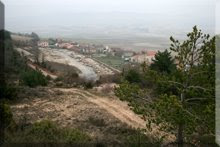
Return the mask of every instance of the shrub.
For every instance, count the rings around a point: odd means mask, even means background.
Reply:
[[[83,133],[80,131],[76,129],[65,129],[62,134],[63,134],[63,138],[64,142],[69,143],[77,143],[75,142],[82,143],[89,142],[90,140],[89,136],[84,133]]]
[[[118,74],[108,75],[104,75],[100,76],[100,78],[96,83],[99,85],[106,83],[115,83],[119,84],[121,81],[121,74],[117,73]]]
[[[106,126],[106,124],[104,120],[105,119],[101,119],[93,117],[89,117],[88,121],[93,125],[100,127],[102,127]]]
[[[172,58],[171,54],[172,53],[167,50],[163,51],[165,52],[160,52],[160,51],[155,55],[155,59],[153,59],[153,63],[150,65],[150,69],[163,73],[167,73],[169,74],[176,70],[175,60]]]
[[[92,89],[94,87],[94,83],[90,81],[86,81],[88,82],[84,82],[84,84],[83,84],[85,89]]]
[[[109,94],[107,93],[113,92],[115,87],[112,86],[108,84],[107,85],[103,85],[105,86],[101,89],[102,93]]]
[[[8,100],[14,100],[17,96],[18,89],[15,87],[11,85],[8,85],[8,84],[4,86],[1,86],[0,91],[0,98],[4,98]]]
[[[1,115],[0,120],[0,127],[1,127],[0,129],[5,128],[11,123],[13,119],[12,120],[13,115],[9,106],[9,105],[6,104],[2,102],[0,102],[0,117]]]
[[[160,147],[161,145],[161,141],[157,139],[153,138],[151,138],[145,135],[144,132],[143,132],[140,130],[135,130],[132,135],[128,135],[126,139],[127,141],[127,146],[134,147],[144,147],[148,146],[155,147]]]
[[[133,69],[131,69],[131,71],[130,69],[126,75],[125,74],[125,79],[131,83],[140,83],[141,81],[141,76],[139,72]]]
[[[51,122],[46,120],[44,121],[35,123],[32,127],[28,132],[27,135],[30,136],[34,136],[34,137],[36,140],[49,142],[50,141],[54,141],[58,139],[58,138],[59,137],[54,134],[58,134],[58,130],[56,126]]]
[[[21,75],[22,82],[23,84],[28,86],[31,87],[42,86],[46,86],[48,82],[47,79],[40,71],[31,70],[29,71],[23,72]]]
[[[68,72],[68,73],[58,76],[54,81],[56,82],[56,86],[60,87],[61,86],[75,87],[79,85],[82,85],[83,84],[85,80],[79,77],[79,74],[75,72]]]
[[[76,129],[64,128],[60,128],[54,123],[48,120],[42,120],[44,121],[34,123],[33,125],[28,126],[22,130],[16,130],[12,133],[8,131],[7,134],[6,139],[6,143],[52,143],[81,143],[88,142],[90,141],[90,137],[86,134]]]
[[[48,75],[47,74],[46,79],[49,81],[53,79]]]
[[[62,76],[59,76],[53,81],[58,82],[63,81],[64,80]]]
[[[74,72],[70,74],[70,77],[73,78],[78,78],[79,76],[79,74],[75,72]]]
[[[80,80],[79,75],[79,74],[75,72],[71,72],[73,73],[68,73],[63,76],[63,82],[67,84],[79,83],[79,78]]]

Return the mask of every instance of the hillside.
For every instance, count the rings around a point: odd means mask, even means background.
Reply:
[[[105,97],[96,95],[84,90],[72,88],[73,89],[60,88],[56,88],[44,87],[46,88],[26,89],[21,96],[24,99],[19,102],[12,105],[11,108],[14,115],[14,118],[17,123],[22,122],[25,118],[25,123],[28,124],[43,120],[50,120],[56,122],[60,126],[70,128],[76,128],[81,130],[85,132],[95,140],[98,140],[102,142],[114,142],[123,143],[128,136],[133,136],[135,129],[146,129],[145,122],[141,117],[134,113],[126,103],[121,101],[115,97]],[[155,132],[151,134],[146,134],[152,139],[158,137],[158,131],[155,130]]]

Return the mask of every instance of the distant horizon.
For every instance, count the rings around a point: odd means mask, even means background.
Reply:
[[[57,0],[40,0],[36,1],[32,0],[1,0],[5,3],[6,12],[5,16],[6,22],[6,29],[18,32],[22,32],[26,31],[29,32],[36,29],[36,27],[40,27],[44,28],[52,26],[66,27],[73,26],[79,26],[83,25],[88,26],[93,25],[97,25],[97,27],[108,24],[108,26],[115,25],[123,26],[132,25],[138,26],[139,25],[149,26],[149,29],[155,29],[152,27],[165,27],[163,29],[167,29],[177,31],[183,30],[184,31],[188,30],[195,25],[200,26],[205,31],[209,33],[213,33],[215,25],[215,0],[181,0],[177,1],[173,0],[169,0],[165,1],[161,0],[151,0],[147,1],[143,0],[104,0],[106,1],[98,0],[92,0],[94,1],[87,0],[75,1],[65,0],[61,1]]]
[[[115,44],[129,46],[137,46],[137,48],[150,47],[162,48],[166,44],[167,44],[171,35],[182,40],[190,30],[191,31],[193,26],[197,25],[204,33],[215,34],[215,0],[179,0],[181,1],[169,0],[165,1],[161,0],[149,0],[151,1],[139,0],[134,1],[132,0],[92,0],[94,1],[87,0],[75,1],[65,0],[61,1],[57,0],[40,0],[36,1],[32,0],[4,0],[6,11],[6,29],[13,32],[28,33],[35,32],[44,38],[63,38],[85,40],[93,40],[109,44]],[[148,44],[150,46],[145,46],[144,44]]]

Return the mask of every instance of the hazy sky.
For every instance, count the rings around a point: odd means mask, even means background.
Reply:
[[[176,13],[184,13],[193,8],[193,11],[196,12],[206,13],[211,10],[214,4],[215,0],[18,0],[2,0],[7,6],[10,11],[8,12],[9,16],[14,14],[15,12],[22,11],[18,13],[27,12],[26,9],[31,11],[29,14],[31,14],[38,9],[43,13],[47,11],[56,11],[83,12],[104,12],[119,11],[128,12],[157,13],[161,13],[161,14],[173,12]],[[204,9],[208,10],[205,12]],[[27,13],[23,15],[28,15]]]
[[[198,25],[208,31],[213,31],[214,24],[215,20],[215,4],[216,0],[2,0],[6,6],[6,28],[15,31],[24,31],[24,28],[33,28],[37,26],[46,27],[53,25],[74,25],[75,23],[79,25],[86,22],[89,25],[91,21],[93,24],[100,23],[97,21],[108,21],[108,24],[114,24],[116,20],[115,18],[117,14],[127,14],[127,16],[124,15],[120,17],[129,17],[131,16],[132,20],[127,21],[120,18],[116,19],[120,21],[126,25],[134,21],[138,21],[138,25],[142,23],[147,25],[152,26],[158,25],[158,27],[164,26],[165,28],[169,28],[169,26],[173,28],[180,29],[184,27],[188,30],[190,28],[194,25]],[[88,14],[94,14],[102,14],[105,18],[106,19],[95,19],[95,15],[91,15],[89,19],[85,15]],[[139,16],[146,14],[144,18]],[[79,14],[77,18],[75,14]],[[94,20],[90,19],[94,17]],[[80,14],[85,14],[81,16]],[[103,14],[108,14],[106,16]],[[114,13],[114,15],[110,16]]]
[[[220,34],[220,0],[217,0],[216,7],[216,11],[215,20],[216,24],[215,25],[216,29],[216,33],[219,34]]]

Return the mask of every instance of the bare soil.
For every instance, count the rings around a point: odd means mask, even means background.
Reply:
[[[24,123],[28,124],[43,120],[51,120],[57,123],[61,127],[66,127],[77,128],[85,132],[90,135],[93,139],[97,140],[106,141],[114,141],[121,142],[121,137],[124,133],[124,136],[132,135],[134,129],[145,129],[146,122],[138,115],[134,113],[126,103],[121,101],[115,97],[102,97],[91,93],[91,92],[80,89],[70,88],[72,89],[60,88],[48,88],[50,87],[43,88],[39,87],[34,89],[25,89],[20,96],[23,98],[11,106],[14,117],[16,123]],[[147,134],[150,138],[154,138],[159,135],[156,132],[152,134],[148,133]]]

